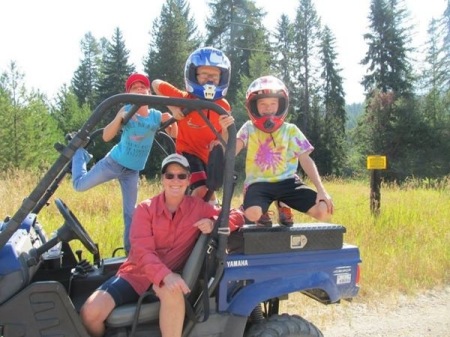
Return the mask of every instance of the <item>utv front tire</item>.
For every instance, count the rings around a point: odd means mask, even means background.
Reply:
[[[265,321],[252,326],[245,335],[245,337],[323,337],[323,335],[319,329],[311,323],[297,315],[281,314],[283,315],[276,315],[272,316]]]

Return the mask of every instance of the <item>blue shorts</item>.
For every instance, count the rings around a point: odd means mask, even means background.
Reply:
[[[280,182],[269,183],[271,182],[261,182],[250,184],[245,192],[243,207],[246,209],[252,206],[260,206],[263,213],[267,212],[271,203],[274,201],[280,201],[292,208],[298,211],[305,213],[312,207],[315,205],[317,193],[312,189],[308,187],[295,178],[291,178]]]
[[[113,276],[99,287],[97,290],[101,290],[105,291],[111,295],[114,300],[116,306],[128,303],[136,303],[140,296],[126,280],[117,276]],[[146,298],[151,302],[157,301],[158,299],[156,295],[151,295]]]

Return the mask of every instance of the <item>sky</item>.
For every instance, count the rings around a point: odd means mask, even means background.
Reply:
[[[130,62],[134,64],[139,72],[143,70],[143,59],[148,51],[153,20],[159,15],[164,0],[137,0],[126,2],[122,0],[80,0],[74,1],[38,0],[24,0],[20,1],[6,0],[2,2],[2,17],[0,21],[0,73],[7,71],[12,60],[25,76],[24,80],[27,89],[38,89],[50,98],[54,97],[64,84],[69,85],[72,77],[82,58],[80,43],[86,33],[91,32],[96,39],[104,37],[111,41],[116,26],[121,29],[127,49],[130,51]],[[344,79],[344,88],[347,104],[363,102],[364,92],[360,82],[365,73],[365,68],[359,64],[367,52],[367,46],[362,35],[368,32],[368,19],[370,0],[312,0],[323,25],[329,26],[336,39],[337,62],[342,69],[341,75]],[[425,39],[428,25],[431,19],[442,17],[448,0],[404,0],[414,27],[413,36],[414,46],[419,47]],[[300,0],[255,0],[256,4],[268,13],[265,20],[266,27],[273,31],[281,15],[286,14],[293,19]],[[199,28],[204,30],[204,21],[209,13],[208,0],[188,0]]]

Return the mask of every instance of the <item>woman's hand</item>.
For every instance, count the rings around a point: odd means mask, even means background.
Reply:
[[[204,218],[196,222],[194,225],[195,226],[204,234],[206,234],[211,233],[214,225],[214,221],[208,218]]]
[[[153,284],[153,288],[157,296],[159,297],[161,296],[161,292],[165,290],[166,289],[171,292],[178,291],[182,292],[183,294],[187,294],[191,291],[190,290],[186,283],[180,275],[172,272],[165,276],[163,280],[162,285],[159,286],[155,284]]]

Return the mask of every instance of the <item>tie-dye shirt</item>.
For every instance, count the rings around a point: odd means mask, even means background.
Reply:
[[[247,121],[240,129],[237,134],[237,138],[244,142],[244,146],[247,150],[245,167],[246,175],[244,184],[246,188],[251,184],[257,182],[278,182],[290,178],[294,178],[296,174],[298,166],[298,159],[300,155],[306,152],[311,152],[315,149],[296,125],[289,123],[285,123],[276,131],[272,133],[266,133],[256,128],[251,121]]]

